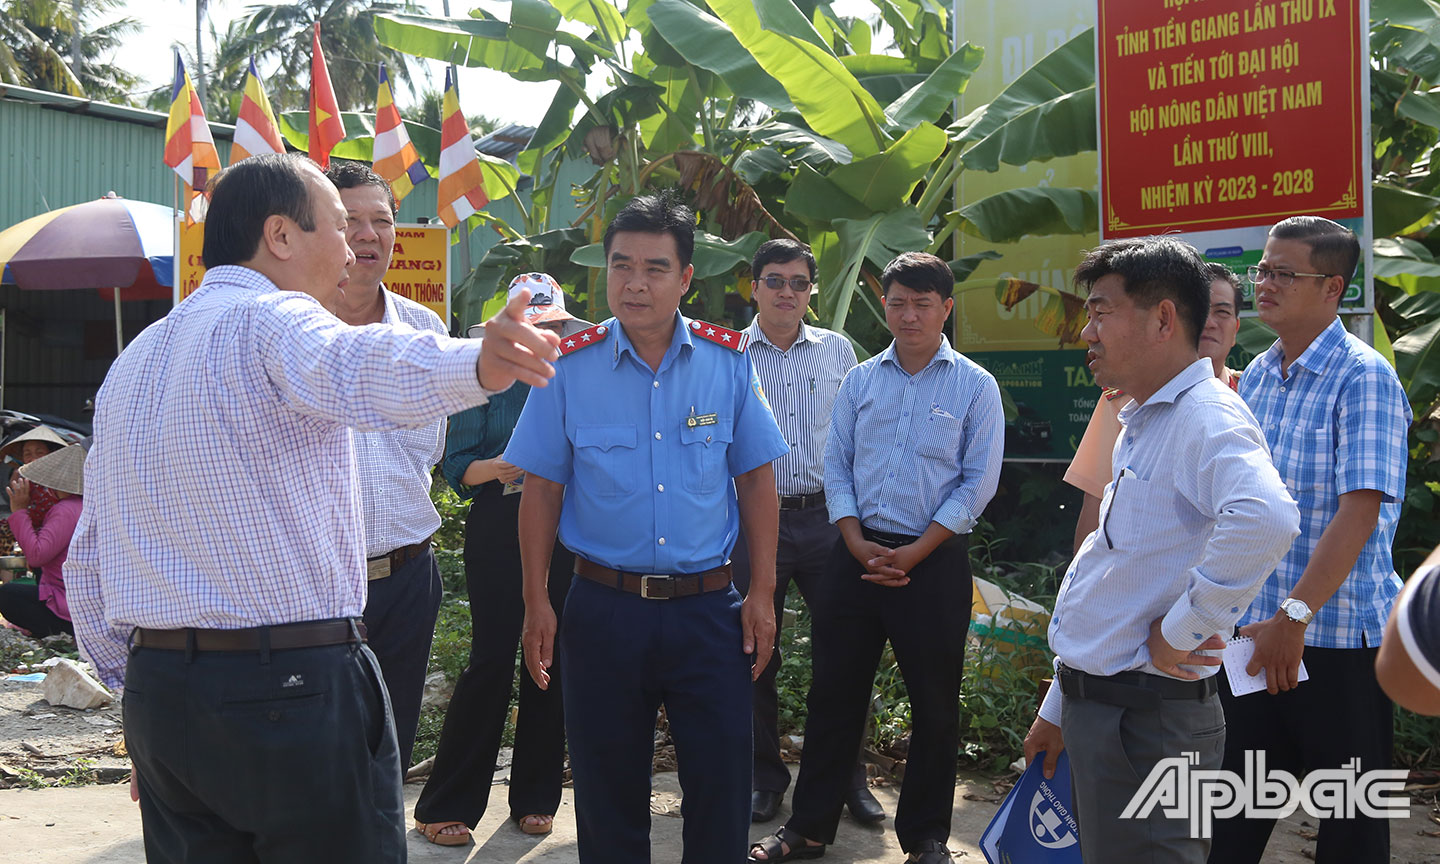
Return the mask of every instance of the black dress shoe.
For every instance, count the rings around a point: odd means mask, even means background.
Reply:
[[[775,818],[783,798],[783,793],[764,790],[754,790],[752,794],[752,822],[759,823],[771,821]]]
[[[865,786],[851,791],[847,796],[845,802],[851,816],[857,821],[867,824],[872,824],[880,822],[886,818],[886,814],[881,804]]]

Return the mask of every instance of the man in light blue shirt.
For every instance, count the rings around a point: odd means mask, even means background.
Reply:
[[[1059,670],[1024,744],[1028,761],[1044,753],[1047,777],[1067,741],[1082,855],[1092,862],[1164,861],[1204,864],[1209,839],[1192,836],[1189,820],[1148,813],[1133,819],[1122,815],[1159,761],[1191,755],[1194,770],[1219,768],[1227,728],[1215,685],[1219,657],[1203,653],[1218,648],[1298,532],[1299,513],[1280,480],[1254,418],[1239,397],[1215,376],[1211,360],[1198,354],[1211,300],[1210,277],[1194,247],[1168,237],[1115,241],[1091,251],[1075,272],[1075,284],[1086,290],[1088,365],[1100,386],[1119,388],[1135,399],[1118,414],[1123,430],[1114,450],[1111,481],[1104,489],[1097,528],[1083,542],[1060,588],[1048,635]]]
[[[893,647],[911,700],[913,724],[907,767],[894,825],[902,847],[917,864],[944,864],[952,859],[944,844],[950,833],[959,739],[959,690],[972,593],[966,537],[996,490],[1002,458],[1004,420],[998,384],[990,373],[952,349],[942,332],[953,306],[953,275],[943,260],[926,253],[903,253],[882,272],[886,321],[895,339],[883,353],[856,366],[842,384],[834,406],[824,474],[827,507],[842,536],[831,551],[821,588],[811,600],[813,672],[802,761],[789,821],[780,831],[751,846],[751,861],[818,857],[834,840],[854,754],[862,736],[873,679],[887,638]]]
[[[584,864],[633,864],[649,861],[650,780],[657,710],[664,703],[677,751],[684,799],[684,864],[732,864],[742,856],[751,813],[751,684],[771,657],[778,502],[771,463],[788,449],[744,351],[746,334],[683,317],[677,310],[693,272],[694,213],[668,195],[637,197],[619,213],[605,234],[607,299],[616,317],[563,339],[552,387],[531,392],[503,458],[527,473],[519,515],[526,615],[522,640],[527,668],[539,687],[546,688],[555,647],[560,653],[568,744],[575,783],[579,855]],[[576,570],[559,635],[546,584],[557,526],[560,540],[576,554]],[[742,522],[749,538],[751,594],[743,601],[731,583],[729,555]]]

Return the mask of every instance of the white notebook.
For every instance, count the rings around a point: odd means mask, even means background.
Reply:
[[[1223,667],[1233,695],[1241,696],[1267,689],[1266,669],[1262,668],[1256,676],[1247,675],[1246,669],[1254,652],[1254,640],[1247,636],[1242,636],[1229,640],[1223,652]],[[1298,681],[1308,681],[1308,672],[1302,659],[1298,672]]]

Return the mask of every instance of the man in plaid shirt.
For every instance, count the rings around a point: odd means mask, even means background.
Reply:
[[[1353,231],[1324,218],[1299,215],[1271,228],[1260,263],[1249,268],[1260,319],[1274,329],[1279,340],[1246,369],[1238,390],[1260,422],[1277,469],[1301,509],[1301,534],[1240,621],[1240,634],[1256,641],[1249,673],[1264,670],[1269,692],[1234,698],[1222,680],[1221,693],[1228,725],[1224,769],[1245,774],[1247,751],[1264,751],[1266,770],[1286,770],[1300,778],[1316,769],[1346,768],[1357,758],[1360,772],[1391,767],[1393,706],[1378,685],[1374,668],[1378,647],[1401,582],[1393,570],[1391,548],[1404,490],[1411,409],[1393,368],[1379,353],[1345,330],[1337,316],[1339,303],[1356,270],[1361,248]],[[1321,819],[1316,861],[1389,861],[1388,821],[1357,814],[1353,819]],[[1237,818],[1217,821],[1209,861],[1228,864],[1260,861],[1275,821]],[[1310,677],[1302,686],[1297,677],[1302,657]]]

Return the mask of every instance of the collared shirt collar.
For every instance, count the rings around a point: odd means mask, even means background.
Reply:
[[[1174,376],[1141,405],[1135,402],[1128,404],[1120,412],[1122,417],[1129,417],[1137,412],[1154,405],[1174,403],[1177,398],[1185,392],[1208,378],[1214,378],[1213,362],[1208,358],[1201,357]]]
[[[940,342],[935,353],[921,371],[928,368],[939,361],[943,361],[955,364],[959,355],[950,345],[947,339],[942,335]],[[893,338],[891,343],[878,357],[881,364],[890,364],[904,371],[896,354],[896,344]]]
[[[689,320],[677,311],[674,316],[675,328],[671,344],[663,357],[656,373],[665,369],[683,349],[693,350],[694,346],[689,327]],[[613,317],[606,323],[613,332],[614,344],[612,351],[612,368],[617,367],[621,357],[627,353],[648,369],[648,365],[639,356],[618,318]]]
[[[757,316],[745,329],[751,336],[751,343],[759,342],[770,346],[783,353],[789,349],[780,349],[765,333]],[[801,320],[799,334],[792,347],[802,342],[813,342],[817,344],[820,340],[814,335],[813,328]]]
[[[399,311],[396,307],[395,297],[382,283],[379,287],[380,292],[383,299],[383,310],[381,322],[378,323],[391,324],[400,323]]]
[[[1319,333],[1300,355],[1291,363],[1291,367],[1298,366],[1318,374],[1324,371],[1336,355],[1339,347],[1344,344],[1346,332],[1338,317]],[[1263,372],[1273,372],[1278,378],[1280,365],[1283,359],[1283,349],[1278,339],[1259,359]]]

